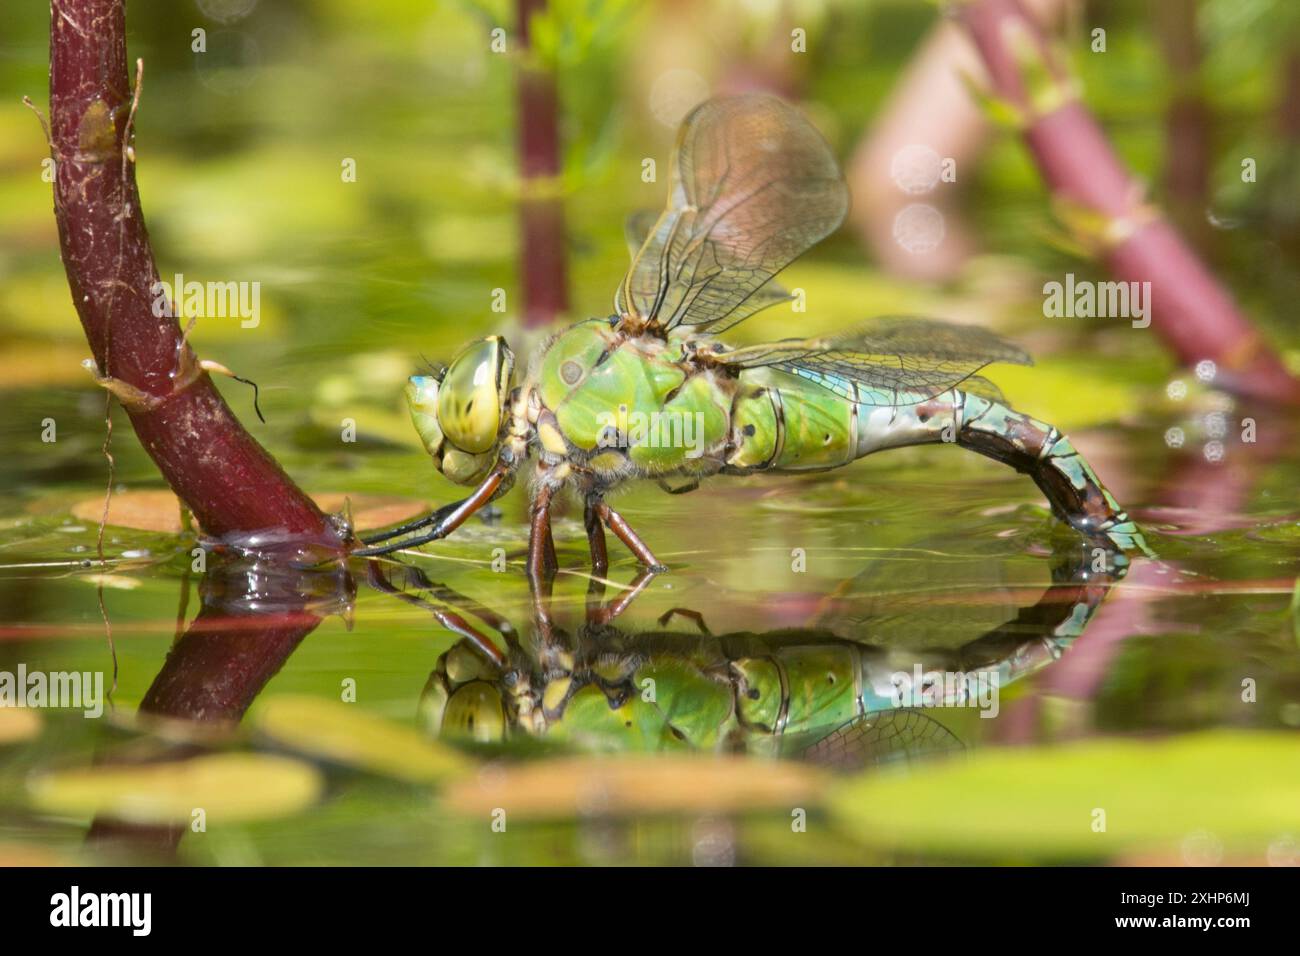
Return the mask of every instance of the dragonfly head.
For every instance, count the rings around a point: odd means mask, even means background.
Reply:
[[[489,336],[463,348],[440,375],[419,375],[410,377],[405,393],[415,427],[436,468],[456,484],[472,485],[482,480],[496,462],[502,427],[508,411],[508,398],[512,385],[514,357],[506,342],[500,336]]]
[[[466,641],[460,641],[441,656],[421,696],[419,708],[420,722],[429,735],[483,743],[498,743],[506,737],[507,712],[506,701],[500,686],[502,673],[499,667],[486,659]]]

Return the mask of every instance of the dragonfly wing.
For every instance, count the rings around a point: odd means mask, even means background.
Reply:
[[[855,772],[871,767],[901,762],[916,763],[926,760],[960,753],[966,747],[952,731],[929,715],[911,707],[857,716],[801,752],[801,759],[841,772]]]
[[[642,209],[631,214],[625,222],[624,235],[632,261],[635,265],[637,256],[653,231],[660,216],[659,211]],[[769,281],[752,294],[746,305],[749,309],[745,313],[745,317],[776,304],[791,301],[793,297],[791,293],[774,281]]]
[[[638,254],[646,242],[655,226],[660,214],[657,210],[649,209],[641,209],[629,215],[625,222],[624,235],[632,262],[635,263]]]
[[[694,110],[683,124],[672,159],[668,205],[650,230],[616,295],[615,308],[620,315],[635,315],[666,330],[682,325],[719,332],[787,296],[769,287],[771,277],[841,224],[848,207],[847,189],[831,149],[814,127],[792,106],[768,95],[753,94],[709,100]]]
[[[961,390],[968,394],[972,394],[998,404],[1007,405],[1007,400],[1003,392],[995,383],[980,375],[973,375],[960,382]]]
[[[971,380],[979,370],[991,363],[1033,364],[1025,351],[980,327],[958,325],[916,317],[884,317],[848,333],[822,339],[790,340],[743,348],[721,354],[717,361],[736,368],[775,367],[815,382],[850,401],[870,405],[893,405],[920,402]],[[977,376],[972,390],[978,394],[994,385]]]

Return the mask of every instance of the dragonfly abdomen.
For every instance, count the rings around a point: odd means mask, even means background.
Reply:
[[[775,369],[759,368],[744,371],[732,413],[733,450],[726,463],[732,471],[766,471],[791,472],[824,470],[842,466],[877,450],[940,441],[945,430],[955,433],[951,392],[943,399],[915,403],[924,396],[901,396],[902,401],[910,398],[914,404],[888,405],[886,395],[868,395],[866,387],[861,385],[861,402],[852,402],[813,381]],[[860,387],[848,382],[850,391]]]
[[[731,472],[826,470],[888,448],[935,443],[956,444],[1012,466],[1033,478],[1057,516],[1088,537],[1103,540],[1123,551],[1148,550],[1140,531],[1067,438],[1055,428],[983,396],[953,388],[930,398],[921,393],[888,393],[847,382],[847,391],[860,399],[855,403],[810,380],[770,368],[746,369],[732,410],[732,450],[726,463]]]
[[[957,442],[962,446],[1009,465],[1030,476],[1047,498],[1055,514],[1083,534],[1094,539],[1103,539],[1123,551],[1149,551],[1140,530],[1102,483],[1090,465],[1059,430],[999,403],[973,394],[956,392],[961,405],[961,426],[957,433]]]

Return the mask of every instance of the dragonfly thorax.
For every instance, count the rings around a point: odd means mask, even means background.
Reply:
[[[633,336],[603,320],[592,320],[572,326],[551,342],[535,368],[532,384],[537,403],[536,436],[545,464],[567,463],[592,474],[597,484],[605,485],[626,477],[689,473],[709,474],[722,468],[729,439],[736,379],[693,360],[682,337]]]

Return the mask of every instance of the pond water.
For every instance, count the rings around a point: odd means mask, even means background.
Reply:
[[[97,534],[106,481],[104,397],[79,366],[87,353],[59,260],[38,126],[18,100],[47,84],[47,8],[27,4],[0,35],[0,334],[0,672],[101,674],[108,703],[94,720],[74,708],[0,709],[0,861],[322,864],[524,863],[1295,862],[1300,859],[1300,630],[1296,611],[1300,454],[1294,413],[1238,405],[1173,366],[1152,333],[1115,322],[1044,318],[1042,278],[1097,271],[1043,239],[1055,233],[1045,192],[1015,137],[995,138],[955,185],[980,252],[950,284],[906,284],[875,266],[847,227],[781,276],[810,297],[806,315],[772,308],[735,330],[739,344],[844,328],[874,314],[912,312],[982,323],[1031,348],[1041,365],[990,371],[1016,407],[1065,429],[1145,533],[1155,555],[1112,575],[1051,517],[1029,478],[952,447],[893,451],[822,476],[717,480],[686,496],[633,487],[615,503],[671,571],[646,579],[612,538],[607,579],[591,578],[580,514],[570,505],[555,527],[561,568],[549,595],[531,594],[523,572],[523,491],[423,553],[305,574],[196,558],[173,505],[140,495],[164,488],[118,411],[112,444],[116,521]],[[335,508],[345,495],[362,527],[450,500],[457,491],[433,472],[400,405],[404,377],[474,336],[504,330],[525,356],[517,330],[512,59],[488,54],[480,21],[416,1],[261,4],[244,22],[212,26],[212,56],[193,55],[189,4],[132,2],[132,52],[150,63],[135,142],[143,201],[162,275],[262,283],[258,325],[205,319],[192,335],[198,351],[259,382],[267,425],[257,424],[245,386],[218,382],[232,406],[303,487]],[[654,118],[655,36],[638,29],[595,31],[563,63],[571,317],[605,314],[626,262],[624,215],[663,203],[664,183],[642,179],[644,157],[667,158],[673,130]],[[803,82],[837,156],[848,159],[932,21],[929,9],[845,4]],[[1236,231],[1200,238],[1207,259],[1276,342],[1295,341],[1294,194],[1275,179],[1213,197],[1214,216]],[[1165,76],[1139,12],[1105,55],[1080,60],[1091,104],[1138,176],[1160,180]],[[1223,24],[1204,88],[1222,117],[1270,116],[1263,83],[1238,81],[1262,57]],[[1258,119],[1219,129],[1233,177]],[[896,686],[947,680],[946,694],[895,707]],[[658,23],[659,46],[676,50],[678,34]],[[506,314],[490,309],[497,289],[509,290]],[[693,66],[715,82],[707,49]]]
[[[102,672],[112,699],[102,720],[46,709],[35,736],[6,746],[0,776],[0,841],[70,859],[179,859],[186,862],[761,862],[911,860],[909,848],[852,841],[817,808],[806,832],[790,830],[790,809],[692,806],[620,807],[620,790],[597,800],[565,776],[593,774],[573,754],[736,751],[843,774],[910,773],[932,761],[969,759],[983,748],[1222,728],[1288,728],[1300,723],[1300,659],[1291,604],[1299,527],[1287,485],[1298,464],[1292,447],[1236,444],[1216,463],[1195,447],[1171,454],[1158,424],[1079,435],[1144,527],[1157,559],[1139,558],[1121,580],[1094,573],[1088,552],[1049,516],[1029,480],[953,448],[896,451],[819,478],[718,479],[692,495],[668,496],[649,486],[620,498],[620,508],[672,570],[647,577],[614,545],[607,579],[590,577],[580,519],[568,514],[555,527],[562,569],[549,596],[530,594],[521,568],[525,536],[520,494],[425,553],[382,563],[379,587],[367,566],[300,575],[214,562],[204,576],[192,573],[192,538],[108,526],[104,544],[108,567],[95,565],[97,526],[68,512],[75,493],[96,502],[94,451],[79,454],[67,478],[20,460],[2,521],[0,671]],[[31,781],[44,772],[93,765],[145,765],[207,749],[283,753],[287,745],[250,725],[215,742],[142,726],[136,709],[225,725],[259,702],[304,695],[357,708],[471,754],[456,782],[472,791],[505,766],[554,766],[551,787],[577,786],[576,796],[496,832],[490,812],[449,808],[433,789],[306,749],[324,773],[324,790],[296,812],[205,830],[111,823],[31,805]],[[412,494],[430,483],[415,453],[379,449],[351,454],[334,480]],[[897,674],[997,674],[959,695],[892,702]],[[17,396],[29,418],[45,405],[30,395]],[[1033,850],[1008,846],[1012,860]]]

